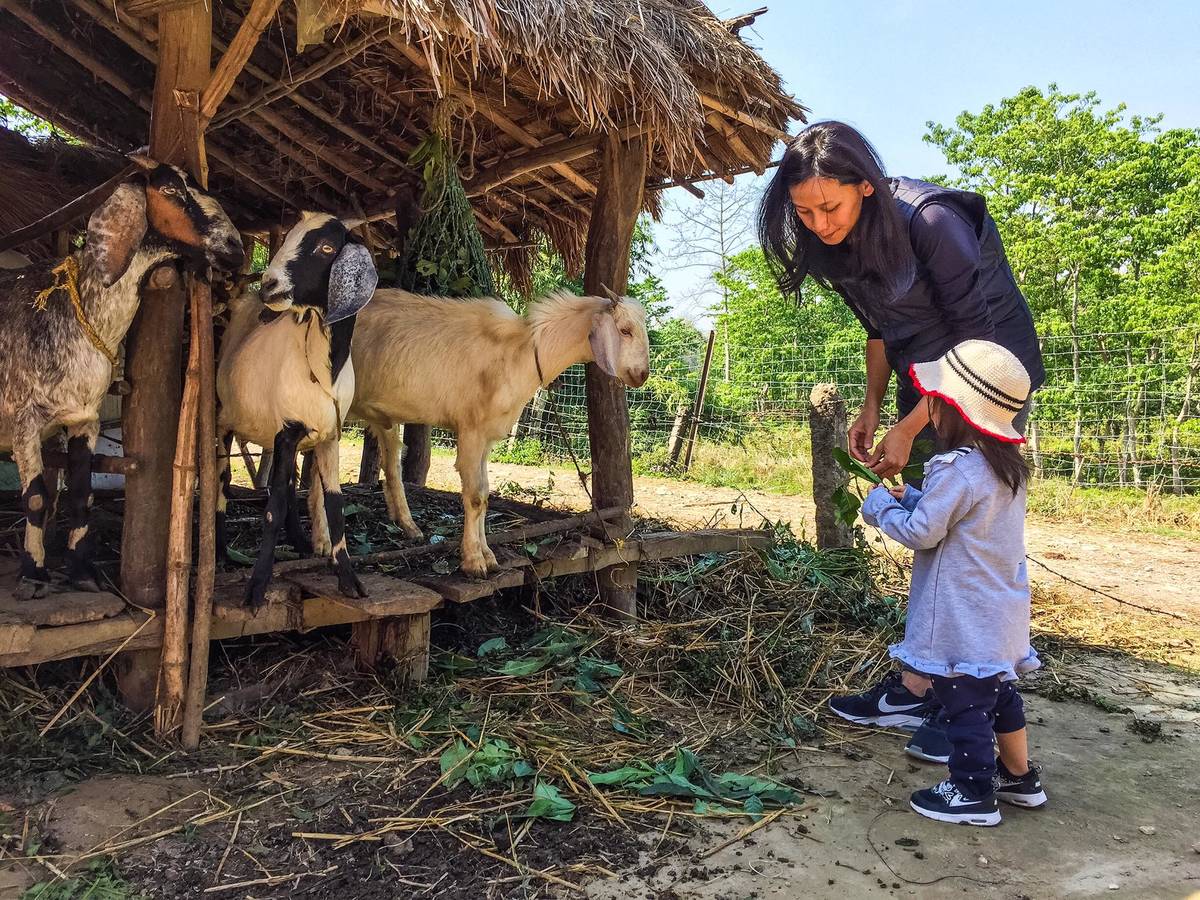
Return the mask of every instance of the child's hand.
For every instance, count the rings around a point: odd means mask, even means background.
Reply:
[[[902,484],[896,486],[892,486],[888,488],[889,493],[898,501],[902,501],[907,490],[907,486]]]

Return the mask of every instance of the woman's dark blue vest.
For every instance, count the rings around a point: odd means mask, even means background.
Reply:
[[[909,178],[895,178],[890,180],[898,209],[910,226],[923,206],[935,201],[951,207],[972,225],[978,238],[980,253],[979,276],[976,288],[986,301],[994,331],[991,339],[1004,346],[1020,359],[1030,375],[1034,389],[1043,383],[1045,375],[1036,333],[1029,308],[1013,277],[997,227],[987,210],[986,201],[979,194],[940,186]],[[935,302],[933,285],[923,264],[918,260],[917,278],[908,292],[890,303],[864,303],[859,311],[881,332],[889,360],[901,380],[902,394],[911,363],[937,359],[960,341],[985,335],[956,333]]]

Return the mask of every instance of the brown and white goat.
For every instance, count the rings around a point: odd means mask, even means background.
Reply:
[[[275,451],[260,551],[247,587],[246,602],[255,609],[264,603],[281,523],[294,547],[303,543],[296,502],[296,452],[312,448],[315,466],[309,497],[314,552],[333,557],[341,591],[348,596],[367,596],[353,570],[346,545],[339,477],[338,438],[356,386],[350,348],[357,313],[372,297],[378,278],[368,250],[352,235],[345,222],[324,213],[307,213],[290,231],[261,278],[261,297],[247,293],[231,302],[231,323],[224,336],[217,372],[218,427],[225,449],[221,464],[223,490],[218,509],[218,550],[224,555],[226,546],[224,522],[229,480],[228,457],[234,435]]]
[[[87,538],[91,493],[91,460],[99,430],[99,408],[112,379],[112,362],[140,304],[142,282],[151,268],[169,260],[184,259],[190,265],[236,271],[244,260],[240,236],[215,198],[192,183],[180,169],[137,156],[145,172],[124,183],[90,216],[83,248],[57,264],[43,263],[0,274],[0,449],[11,449],[19,472],[26,519],[25,543],[21,559],[21,596],[41,595],[51,579],[45,567],[43,534],[50,498],[43,476],[41,442],[65,425],[67,436],[69,508],[68,578],[78,588],[98,591]]]
[[[485,538],[485,519],[489,492],[487,462],[492,445],[506,437],[533,394],[575,363],[594,361],[606,373],[633,387],[641,386],[649,375],[649,353],[644,310],[636,300],[555,293],[534,304],[527,317],[521,317],[497,299],[452,300],[389,289],[377,291],[371,305],[360,314],[351,351],[357,378],[350,418],[367,422],[380,442],[384,461],[389,515],[411,538],[422,535],[411,517],[399,471],[400,423],[430,424],[454,431],[457,437],[456,467],[461,477],[465,517],[462,544],[462,570],[480,578],[498,563]]]

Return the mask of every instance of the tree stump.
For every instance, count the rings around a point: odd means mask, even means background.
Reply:
[[[848,449],[847,406],[834,384],[824,383],[815,385],[810,396],[809,422],[811,439],[813,500],[815,504],[817,544],[820,549],[850,548],[854,543],[853,528],[839,521],[834,500],[836,492],[848,485],[849,477],[833,457],[834,448]]]

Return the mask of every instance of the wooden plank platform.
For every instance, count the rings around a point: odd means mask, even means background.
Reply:
[[[242,583],[221,585],[214,602],[212,640],[288,631],[306,631],[332,625],[355,625],[355,643],[360,652],[374,653],[388,646],[402,648],[409,678],[419,678],[427,664],[427,649],[419,646],[422,633],[427,641],[429,613],[445,603],[464,604],[487,597],[500,590],[627,563],[769,547],[775,541],[771,530],[713,530],[649,533],[618,544],[603,543],[586,535],[569,537],[553,548],[540,547],[533,558],[497,546],[504,568],[486,579],[471,579],[459,573],[444,575],[424,573],[399,578],[376,572],[358,573],[370,596],[352,599],[339,594],[336,577],[327,571],[286,572],[274,579],[264,607],[253,612],[242,605]],[[161,647],[163,626],[162,614],[129,607],[116,595],[65,593],[30,602],[16,601],[9,590],[0,587],[0,668],[123,651]],[[361,623],[386,623],[377,628],[358,628]]]

